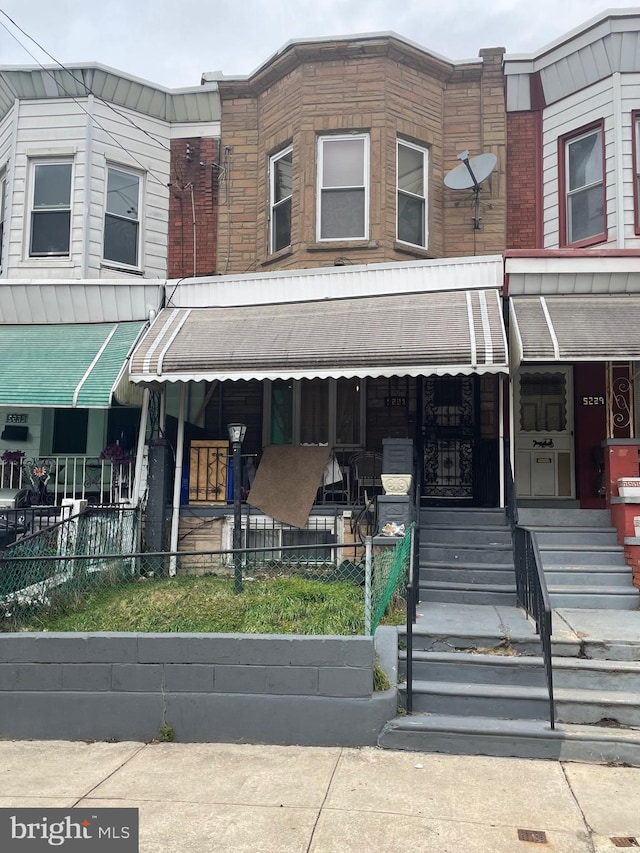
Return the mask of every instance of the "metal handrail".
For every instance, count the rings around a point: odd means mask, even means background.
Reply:
[[[527,614],[535,622],[536,632],[540,636],[549,700],[549,717],[551,730],[555,728],[555,710],[551,640],[552,632],[552,612],[536,536],[532,531],[519,525],[515,488],[509,455],[505,444],[505,474],[506,478],[507,516],[511,526],[515,572],[517,601]]]
[[[418,453],[414,459],[414,489],[413,493],[416,521],[411,530],[411,551],[409,573],[406,590],[406,713],[412,713],[413,707],[413,625],[416,620],[416,613],[419,599],[420,539],[420,498],[422,491],[422,474],[423,468]]]

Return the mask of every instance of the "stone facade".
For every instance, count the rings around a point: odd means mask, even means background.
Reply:
[[[245,81],[221,80],[219,86],[222,103],[222,177],[218,229],[218,274],[228,273],[366,263],[500,253],[504,248],[506,137],[501,48],[481,51],[481,59],[455,65],[389,35],[340,41],[293,44]],[[317,140],[319,135],[365,133],[369,135],[369,234],[366,240],[320,241],[316,239]],[[424,249],[396,241],[396,142],[398,138],[425,148],[429,154],[427,202],[429,238]],[[293,151],[291,245],[272,255],[269,251],[269,157],[290,145]],[[446,172],[460,164],[455,155],[468,148],[471,156],[492,151],[498,158],[497,168],[482,187],[481,228],[473,232],[473,192],[448,190],[443,183]]]

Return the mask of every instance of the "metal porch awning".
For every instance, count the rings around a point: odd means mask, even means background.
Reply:
[[[130,378],[137,383],[294,378],[334,378],[489,373],[507,372],[507,348],[498,289],[468,290],[411,293],[231,307],[163,309],[135,349],[130,364]]]
[[[510,298],[512,368],[522,362],[595,361],[619,361],[640,360],[640,295],[593,295],[583,296],[573,294],[564,296],[518,296]]]
[[[123,403],[138,403],[139,389],[132,387],[126,376],[127,358],[145,323],[133,322],[85,324],[0,325],[0,406],[109,408],[114,395]]]

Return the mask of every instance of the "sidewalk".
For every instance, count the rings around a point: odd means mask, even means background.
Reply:
[[[422,853],[511,853],[552,850],[556,853],[588,853],[619,850],[611,838],[640,839],[640,769],[517,759],[405,753],[374,749],[313,748],[215,744],[169,744],[0,741],[0,807],[139,807],[141,853],[237,853],[351,853],[393,853],[406,850]],[[518,829],[545,833],[547,844],[519,840]]]

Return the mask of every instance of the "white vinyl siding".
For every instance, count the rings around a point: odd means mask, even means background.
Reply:
[[[119,115],[104,104],[88,98],[81,101],[83,108],[96,117],[94,123],[79,104],[69,99],[22,101],[0,128],[0,147],[4,137],[15,141],[14,157],[8,170],[9,219],[2,276],[14,278],[105,278],[122,277],[123,266],[102,263],[107,184],[107,165],[135,172],[143,181],[139,217],[140,242],[136,270],[151,278],[165,278],[167,269],[168,201],[170,127],[168,122],[151,118],[118,106]],[[33,161],[61,159],[73,160],[73,181],[71,193],[71,217],[69,253],[67,257],[29,257],[30,207],[29,167]],[[158,137],[160,144],[153,141],[147,134]]]
[[[579,134],[580,130],[602,120],[604,129],[604,170],[607,241],[598,245],[604,248],[640,248],[640,237],[635,234],[634,184],[637,174],[632,139],[632,112],[640,107],[640,74],[620,74],[617,84],[610,78],[585,89],[545,109],[543,116],[543,194],[544,248],[553,249],[561,245],[559,229],[559,212],[562,201],[559,197],[559,138],[574,133]]]

